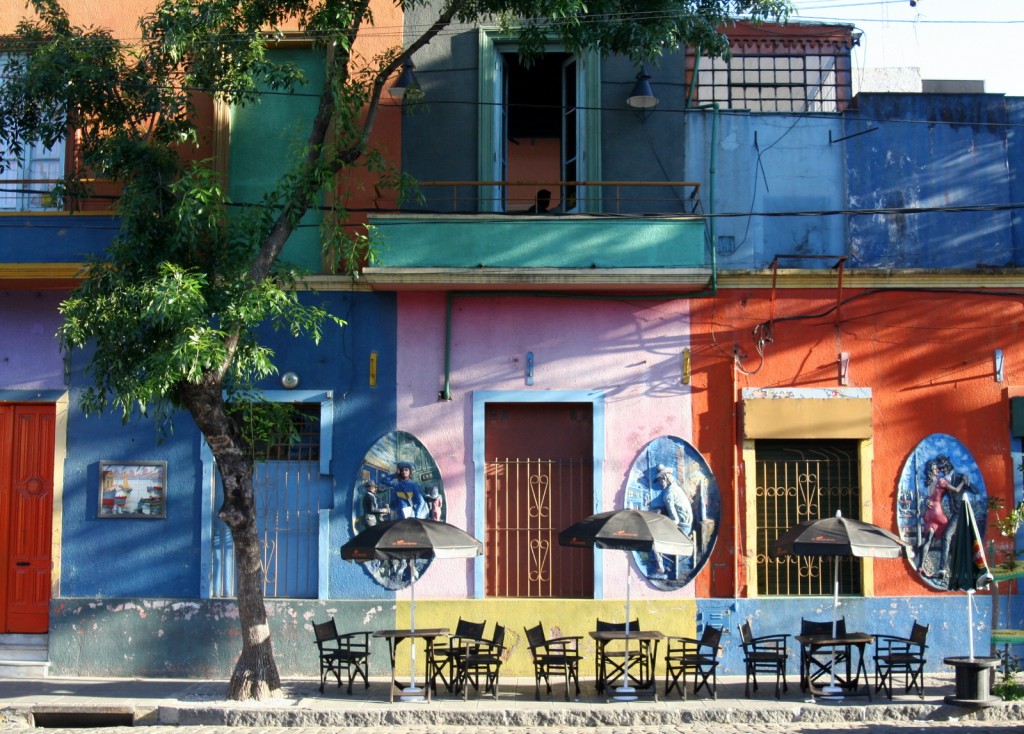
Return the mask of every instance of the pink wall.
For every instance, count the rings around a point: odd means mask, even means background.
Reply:
[[[476,520],[472,435],[472,399],[474,391],[546,391],[603,391],[605,396],[605,457],[602,508],[619,508],[629,468],[638,451],[655,436],[670,434],[689,440],[692,434],[690,389],[681,383],[681,351],[689,345],[689,306],[687,301],[602,300],[587,298],[456,296],[452,306],[451,402],[438,402],[438,393],[444,385],[445,294],[403,294],[399,295],[397,390],[398,429],[415,433],[433,455],[443,475],[448,499],[448,522],[472,529]],[[457,572],[427,574],[417,588],[426,597],[465,597],[471,593],[469,564],[465,576]],[[624,565],[620,553],[605,553],[605,597],[625,597]],[[524,379],[526,352],[535,353],[534,386],[527,386]],[[633,595],[639,598],[665,595],[634,580]],[[692,597],[692,585],[677,595]]]

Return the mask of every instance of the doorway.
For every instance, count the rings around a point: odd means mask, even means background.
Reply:
[[[48,632],[51,589],[51,559],[56,409],[53,404],[0,404],[0,633],[42,634]]]
[[[485,405],[485,555],[486,561],[485,594],[489,597],[545,598],[594,598],[593,554],[558,548],[558,531],[593,512],[594,474],[594,409],[591,403],[494,403]]]

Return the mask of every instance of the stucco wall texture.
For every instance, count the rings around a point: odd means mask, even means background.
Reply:
[[[645,444],[659,435],[691,436],[690,389],[681,382],[681,351],[689,345],[687,300],[647,301],[641,299],[551,298],[540,296],[455,296],[452,306],[451,337],[451,402],[437,400],[444,383],[446,303],[444,294],[399,295],[397,398],[398,428],[415,434],[429,448],[446,480],[449,523],[473,529],[481,519],[471,516],[480,487],[473,486],[472,392],[478,390],[535,392],[539,402],[551,391],[605,392],[604,486],[594,489],[600,509],[620,507],[630,463]],[[464,576],[454,571],[426,574],[417,590],[426,598],[472,596],[470,570]],[[605,597],[624,598],[626,581],[620,554],[605,553]],[[534,353],[534,386],[525,385],[526,353]],[[652,594],[666,596],[645,587],[635,590],[639,599]],[[683,589],[675,596],[691,596],[693,589]]]

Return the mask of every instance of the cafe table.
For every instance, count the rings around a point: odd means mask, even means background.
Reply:
[[[602,679],[602,670],[596,670],[597,679],[596,684],[598,691],[609,690],[615,700],[635,700],[639,693],[650,694],[657,702],[656,678],[653,664],[657,659],[658,644],[664,637],[663,632],[652,630],[632,630],[628,633],[624,630],[602,630],[589,632],[590,637],[597,643],[597,659],[601,661],[608,643],[619,641],[626,642],[631,656],[645,655],[638,644],[635,652],[629,645],[634,641],[651,643],[650,661],[647,677],[636,681],[636,687],[630,685],[631,678],[628,673],[624,675],[622,685],[613,688],[608,685],[609,681]]]
[[[865,648],[874,641],[874,636],[860,631],[834,636],[829,634],[819,635],[796,635],[795,640],[801,644],[801,659],[803,663],[800,673],[801,689],[810,691],[812,696],[831,697],[866,695],[871,701],[871,687],[865,664]],[[826,656],[832,656],[828,663],[818,666],[817,674],[813,677],[826,676],[831,680],[834,676],[836,686],[842,689],[842,694],[837,694],[822,688],[817,688],[811,683],[812,674],[810,668],[813,656]],[[865,690],[860,692],[860,679],[863,674]],[[833,669],[838,662],[843,667],[843,671]]]
[[[389,701],[393,703],[396,689],[402,692],[401,700],[431,700],[431,689],[428,673],[433,655],[434,641],[440,637],[448,637],[450,631],[446,628],[424,628],[415,630],[405,629],[391,629],[374,631],[374,637],[385,639],[388,645],[391,669],[391,682]],[[417,639],[423,639],[425,648],[425,668],[422,688],[416,685],[415,648],[411,651],[411,663],[409,683],[400,682],[397,678],[396,667],[396,652],[402,640],[410,640],[410,644],[414,646]]]

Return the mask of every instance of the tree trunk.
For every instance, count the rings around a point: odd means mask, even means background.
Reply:
[[[224,501],[217,514],[229,527],[234,545],[236,592],[242,641],[242,649],[228,686],[228,698],[235,700],[263,700],[279,696],[281,692],[280,679],[274,656],[263,592],[263,570],[256,521],[256,507],[253,484],[254,460],[251,452],[241,439],[236,426],[225,410],[220,382],[211,378],[200,385],[185,384],[178,386],[183,405],[195,419],[213,453],[222,480]]]

